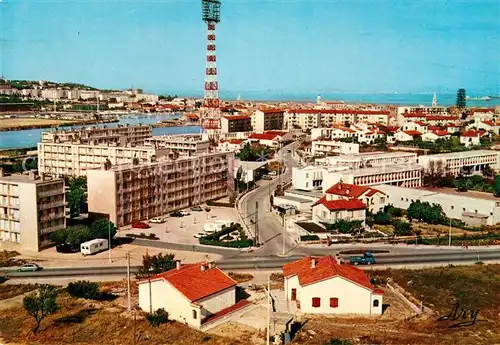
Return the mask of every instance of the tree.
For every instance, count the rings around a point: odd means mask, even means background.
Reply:
[[[58,306],[56,302],[56,295],[57,297],[56,287],[52,285],[41,285],[37,291],[28,295],[29,296],[24,297],[23,302],[24,307],[27,312],[31,316],[35,319],[36,325],[32,331],[36,334],[39,328],[41,323],[45,317],[57,311],[58,310]]]
[[[239,159],[242,161],[249,161],[253,160],[254,156],[253,150],[252,149],[249,143],[246,143],[239,153]]]
[[[65,244],[68,236],[68,232],[69,228],[63,228],[50,233],[49,237],[51,241],[55,243],[57,245]]]
[[[175,255],[170,253],[166,254],[160,253],[160,254],[152,256],[148,254],[144,255],[142,265],[138,269],[137,277],[141,278],[145,278],[168,271],[176,267]]]
[[[408,236],[412,234],[412,228],[411,224],[403,221],[394,221],[393,224],[394,229],[393,230],[395,236]]]
[[[384,225],[390,224],[391,222],[390,216],[386,213],[382,212],[379,212],[374,215],[374,222],[375,224]]]
[[[100,219],[93,222],[90,228],[90,233],[92,238],[94,239],[98,238],[103,239],[113,238],[116,234],[116,228],[113,222],[111,222],[106,219]]]
[[[441,205],[437,204],[429,204],[428,202],[424,202],[416,201],[417,202],[412,202],[407,210],[407,217],[410,221],[414,219],[417,220],[432,224],[438,224],[442,223],[445,216]]]
[[[72,247],[73,248],[79,248],[82,243],[86,242],[95,238],[91,234],[89,228],[86,226],[74,226],[67,228],[68,232],[67,231],[67,236],[64,243],[66,243]]]
[[[500,175],[496,175],[495,178],[494,193],[495,197],[500,197]]]
[[[462,88],[459,88],[457,92],[456,104],[457,108],[462,109],[466,108],[466,89]]]
[[[68,293],[72,296],[77,298],[92,299],[98,299],[100,296],[100,291],[99,284],[95,282],[85,281],[77,281],[75,282],[70,282],[66,289]]]
[[[79,215],[86,201],[86,198],[84,192],[81,188],[77,188],[70,190],[70,191],[68,195],[68,205],[70,209],[70,215],[71,217],[75,217]]]

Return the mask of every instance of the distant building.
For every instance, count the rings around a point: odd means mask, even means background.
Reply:
[[[284,130],[284,111],[277,109],[262,109],[260,110],[256,110],[252,117],[252,124],[254,132],[258,133],[262,133],[266,131],[279,130]]]
[[[336,141],[318,140],[320,141],[313,141],[311,145],[311,154],[314,156],[319,156],[333,154],[355,154],[359,153],[359,144],[351,143],[347,143]]]
[[[46,180],[31,172],[27,175],[15,175],[5,176],[0,168],[0,242],[10,242],[18,244],[23,249],[37,252],[50,245],[49,234],[66,226],[65,202],[65,188],[63,179]]]
[[[283,269],[285,294],[288,301],[297,301],[303,313],[318,314],[349,314],[382,315],[383,291],[376,289],[371,285],[369,277],[361,270],[352,266],[339,264],[330,256],[316,258],[308,257],[284,265]]]
[[[221,133],[247,132],[252,132],[252,120],[250,116],[238,115],[234,116],[225,116],[221,118]]]
[[[377,189],[367,186],[360,186],[340,182],[327,189],[324,196],[326,201],[343,200],[351,200],[356,199],[362,201],[372,213],[382,212],[386,203],[386,194]]]
[[[460,143],[465,145],[466,147],[473,146],[477,146],[481,144],[480,140],[481,138],[489,136],[488,132],[484,130],[468,130],[464,132],[463,132],[460,137]]]
[[[292,140],[292,136],[288,132],[284,131],[268,131],[263,133],[253,133],[248,136],[248,142],[253,143],[258,143],[261,145],[278,148],[280,144],[286,142],[284,141]]]
[[[446,173],[450,173],[456,176],[462,173],[463,174],[478,172],[482,171],[486,166],[490,166],[492,169],[497,170],[500,168],[500,152],[491,150],[473,150],[467,151],[419,156],[418,163],[425,169],[427,169],[433,164],[440,164]]]

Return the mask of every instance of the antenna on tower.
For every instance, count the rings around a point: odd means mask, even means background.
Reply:
[[[436,107],[437,105],[437,97],[435,92],[434,91],[432,102],[432,107]]]
[[[216,24],[220,22],[220,14],[221,0],[202,0],[202,19],[207,25],[207,40],[206,63],[205,80],[203,106],[200,115],[200,124],[202,128],[206,129],[208,133],[213,135],[218,136],[220,127],[220,104],[218,83],[217,79],[216,56],[216,37],[215,32]]]

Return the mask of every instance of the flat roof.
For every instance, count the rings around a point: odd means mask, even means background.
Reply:
[[[264,161],[258,162],[260,161],[255,162],[251,161],[244,161],[236,160],[235,163],[236,167],[242,167],[242,169],[249,170],[256,170],[268,164],[268,161]]]
[[[321,190],[315,191],[307,191],[296,189],[290,189],[285,192],[286,193],[295,194],[305,196],[317,198],[321,198],[323,196],[323,192]]]
[[[469,151],[454,152],[448,153],[444,153],[420,156],[419,158],[429,157],[430,158],[460,158],[471,157],[481,155],[483,155],[500,154],[500,151],[490,150],[471,150]]]
[[[64,181],[62,178],[56,179],[41,179],[43,178],[39,177],[36,179],[34,179],[28,175],[24,175],[14,174],[16,175],[11,175],[0,177],[0,183],[4,182],[13,183],[26,183],[37,184],[61,182]]]
[[[356,176],[370,175],[372,174],[383,173],[402,172],[410,170],[420,170],[424,168],[421,165],[413,163],[408,163],[406,164],[399,164],[383,165],[375,167],[369,167],[365,168],[353,169],[345,171],[341,171],[340,173],[347,173]]]
[[[371,186],[374,188],[390,194],[390,190],[403,190],[408,191],[408,195],[419,196],[429,196],[435,194],[439,194],[458,197],[468,199],[475,199],[488,200],[498,202],[500,202],[500,198],[496,198],[493,194],[489,193],[473,191],[459,192],[452,188],[408,188],[398,186],[383,184],[381,185]]]

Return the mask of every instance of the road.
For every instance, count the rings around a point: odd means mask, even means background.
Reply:
[[[278,218],[271,213],[270,197],[279,183],[284,183],[291,180],[292,174],[292,168],[296,163],[292,155],[288,150],[292,152],[299,143],[295,142],[283,148],[278,153],[282,158],[286,167],[285,172],[278,177],[271,180],[261,180],[259,187],[243,196],[239,201],[239,209],[245,222],[253,235],[255,235],[255,220],[256,202],[258,202],[258,218],[259,242],[263,245],[255,251],[260,255],[271,255],[282,254],[283,250],[283,227]],[[285,245],[285,252],[290,253],[295,244],[287,238]]]
[[[375,255],[377,263],[369,267],[386,267],[406,265],[425,264],[445,264],[465,262],[492,261],[500,261],[500,249],[484,249],[476,251],[472,250],[467,251],[457,250],[453,250],[431,253],[427,251],[420,253],[381,253]],[[81,277],[102,276],[110,277],[111,276],[124,277],[126,274],[126,266],[104,266],[99,267],[59,268],[49,268],[36,272],[17,272],[15,268],[9,268],[5,269],[7,275],[13,280],[35,280],[39,278],[47,278],[51,277],[81,279]],[[217,267],[227,271],[234,270],[279,270],[283,264],[299,259],[304,256],[298,255],[292,255],[288,257],[269,256],[249,257],[244,256],[224,259],[217,262]],[[131,266],[131,273],[137,272],[138,266]],[[350,255],[342,255],[342,259],[346,260]]]

